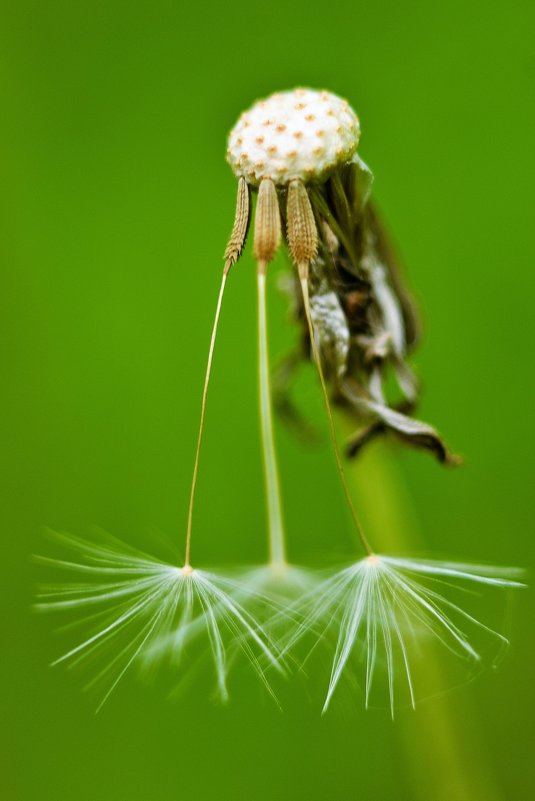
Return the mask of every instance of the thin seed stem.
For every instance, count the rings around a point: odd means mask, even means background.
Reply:
[[[267,329],[266,298],[266,261],[259,261],[257,275],[258,299],[258,354],[260,419],[268,520],[270,559],[270,564],[280,566],[286,564],[286,557],[280,488],[276,451],[275,447],[273,429]]]
[[[227,278],[232,262],[228,260],[225,265],[218,297],[211,337],[201,404],[201,412],[195,459],[190,494],[185,551],[185,562],[184,567],[190,568],[191,536],[193,517],[193,512],[200,454],[205,418],[207,397],[216,338],[224,292]]]
[[[313,357],[316,364],[327,414],[334,453],[342,485],[355,527],[361,543],[368,556],[374,555],[372,549],[364,533],[362,525],[356,512],[346,478],[338,445],[331,407],[320,355],[316,341],[310,306],[310,302],[308,286],[308,264],[299,264],[299,273],[304,307],[311,343]]]

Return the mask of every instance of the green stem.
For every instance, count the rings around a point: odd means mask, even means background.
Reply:
[[[483,750],[484,734],[477,731],[477,711],[471,708],[470,698],[465,694],[460,700],[451,695],[438,696],[417,707],[415,712],[400,719],[396,725],[401,740],[406,752],[416,791],[415,798],[429,800],[429,787],[433,787],[433,798],[437,801],[474,801],[479,798],[488,801],[499,801],[501,794],[496,791],[490,766]],[[408,491],[396,466],[392,452],[386,453],[384,443],[377,443],[367,449],[353,469],[354,487],[366,527],[383,553],[401,553],[410,545],[411,549],[422,547],[424,539],[418,532],[418,520]],[[439,658],[431,653],[425,665],[426,672],[437,677],[438,684],[442,670]]]
[[[271,565],[281,566],[286,564],[286,559],[283,518],[276,451],[274,442],[268,348],[266,304],[266,265],[260,261],[258,268],[257,280],[258,292],[258,353],[260,422],[268,521],[270,560]]]

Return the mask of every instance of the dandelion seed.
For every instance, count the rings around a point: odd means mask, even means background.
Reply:
[[[327,710],[343,675],[356,675],[365,697],[366,707],[370,704],[373,693],[386,693],[392,717],[396,705],[408,702],[414,708],[417,690],[415,676],[424,678],[429,646],[438,648],[445,655],[453,657],[469,673],[481,665],[489,650],[494,656],[508,644],[505,637],[479,620],[462,606],[446,597],[446,591],[481,586],[500,588],[521,587],[518,570],[434,561],[411,560],[373,554],[330,576],[296,603],[294,613],[301,621],[287,640],[286,649],[292,652],[301,640],[312,634],[317,640],[335,647],[323,712]]]
[[[64,582],[44,587],[38,597],[37,610],[79,613],[75,626],[85,631],[80,641],[54,662],[72,665],[100,661],[103,666],[96,671],[87,686],[105,688],[99,708],[103,705],[128,670],[135,665],[149,669],[165,664],[175,668],[181,667],[184,650],[204,634],[209,644],[220,698],[225,701],[228,697],[227,680],[230,654],[239,650],[247,659],[269,692],[273,694],[266,676],[266,665],[281,671],[280,652],[276,645],[257,623],[250,610],[252,606],[265,615],[267,610],[277,611],[277,607],[265,596],[256,591],[248,581],[237,581],[213,572],[195,569],[188,565],[181,567],[160,561],[107,535],[104,543],[91,542],[66,534],[51,533],[54,539],[73,553],[72,559],[38,557],[39,562],[83,577],[83,581]]]

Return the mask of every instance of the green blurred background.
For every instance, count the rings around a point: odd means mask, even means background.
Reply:
[[[386,509],[411,548],[506,564],[529,565],[533,547],[531,496],[533,473],[533,297],[535,292],[533,3],[529,2],[298,2],[185,4],[163,0],[70,2],[2,2],[0,43],[1,127],[1,191],[2,505],[2,797],[9,801],[158,801],[171,798],[329,801],[341,799],[519,799],[531,796],[532,759],[529,755],[533,673],[529,591],[518,595],[508,632],[513,646],[500,672],[390,720],[385,712],[350,710],[323,718],[302,693],[281,715],[245,680],[228,708],[214,705],[201,681],[180,703],[170,704],[157,691],[127,679],[98,717],[76,674],[47,668],[59,647],[50,623],[29,610],[37,574],[29,555],[42,548],[44,525],[85,534],[95,524],[149,549],[153,531],[182,543],[203,373],[224,247],[232,218],[236,183],[224,159],[225,137],[239,113],[258,96],[300,84],[328,88],[347,97],[360,114],[363,132],[360,152],[376,173],[375,194],[399,243],[426,322],[426,338],[414,361],[426,387],[420,416],[436,424],[467,460],[462,470],[444,471],[427,456],[388,447],[388,464],[407,509],[390,508],[374,452],[355,472],[368,509]],[[201,473],[194,545],[199,563],[261,562],[265,538],[256,409],[254,264],[249,253],[232,275],[218,344]],[[349,528],[327,441],[307,452],[280,426],[278,432],[291,552],[298,562],[323,554],[350,555]],[[295,339],[279,294],[270,288],[273,357],[283,354]],[[304,403],[320,419],[317,388],[312,377],[303,383]]]

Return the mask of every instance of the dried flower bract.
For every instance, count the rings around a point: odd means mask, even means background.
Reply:
[[[404,284],[401,271],[380,218],[370,200],[373,175],[356,152],[361,133],[358,118],[346,101],[329,92],[303,89],[279,93],[256,103],[241,116],[229,136],[227,157],[236,176],[258,191],[255,231],[255,257],[265,265],[273,258],[278,245],[278,202],[285,218],[287,245],[300,279],[308,279],[309,301],[305,299],[299,281],[295,281],[294,302],[299,320],[304,324],[302,357],[308,358],[311,318],[331,399],[359,424],[347,447],[347,454],[355,457],[364,445],[383,433],[392,432],[404,443],[430,451],[443,463],[454,464],[458,461],[433,427],[412,417],[418,400],[418,383],[407,361],[418,340],[419,325],[412,299]],[[275,387],[281,409],[292,409],[286,389],[298,359],[292,353],[284,370],[285,385]],[[390,401],[386,389],[391,373],[397,382],[398,397]]]

